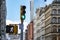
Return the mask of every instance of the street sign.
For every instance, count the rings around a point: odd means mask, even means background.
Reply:
[[[23,29],[23,24],[19,24],[19,29]]]

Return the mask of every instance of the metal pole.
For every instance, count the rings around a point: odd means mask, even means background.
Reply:
[[[21,40],[23,40],[23,24],[21,22],[22,27],[21,25]]]
[[[19,23],[19,29],[21,29],[21,31],[20,40],[23,40],[23,30],[24,26],[22,21],[20,25]]]

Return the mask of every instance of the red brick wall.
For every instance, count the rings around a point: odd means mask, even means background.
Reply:
[[[28,38],[27,36],[28,40],[33,40],[33,22],[30,22],[30,25],[29,23],[27,27],[28,33],[27,31],[28,36]]]

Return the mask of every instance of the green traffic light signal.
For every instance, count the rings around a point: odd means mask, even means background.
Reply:
[[[21,15],[21,19],[24,20],[25,20],[26,16],[25,15]]]
[[[24,6],[21,6],[21,7],[20,11],[21,9],[20,14],[20,18],[22,21],[25,20],[26,16],[25,17],[26,10],[25,12],[26,6],[22,5]]]

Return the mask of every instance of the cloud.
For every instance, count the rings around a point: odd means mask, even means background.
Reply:
[[[18,21],[6,20],[6,25],[13,24],[19,24],[21,22]]]
[[[13,24],[19,24],[21,22],[18,21],[6,20],[6,25]],[[24,33],[25,31],[25,30],[28,24],[25,20],[24,22]],[[18,26],[18,32],[19,34],[21,30],[20,30]]]

